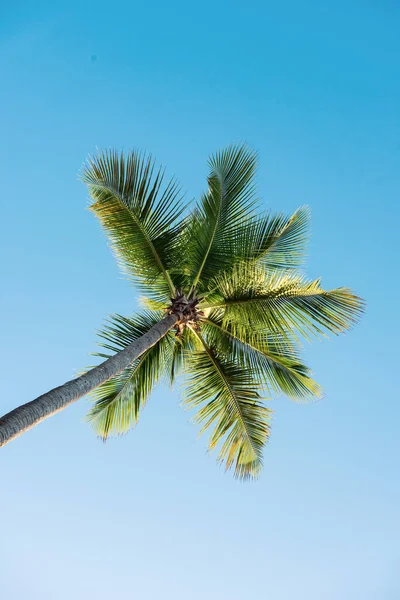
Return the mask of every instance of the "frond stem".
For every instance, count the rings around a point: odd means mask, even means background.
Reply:
[[[221,213],[222,205],[225,193],[225,186],[222,184],[220,200],[218,208],[218,213],[216,217],[211,237],[209,244],[202,262],[200,266],[199,270],[193,281],[189,294],[189,297],[195,290],[197,285],[212,246],[218,226]]]
[[[225,375],[220,367],[219,363],[215,359],[215,357],[210,348],[205,341],[201,334],[190,326],[188,327],[192,332],[195,335],[202,345],[227,388],[233,400],[235,405],[247,439],[256,457],[258,456],[257,451],[254,446],[246,423],[243,417],[242,413],[241,408],[238,402],[234,391],[231,387]]]

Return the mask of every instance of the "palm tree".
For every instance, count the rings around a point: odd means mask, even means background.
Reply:
[[[218,458],[240,478],[256,477],[262,465],[262,449],[268,439],[271,410],[263,404],[262,397],[282,392],[297,401],[321,396],[321,389],[299,357],[299,341],[330,332],[337,334],[353,326],[363,310],[363,302],[346,287],[324,292],[319,280],[309,281],[297,270],[303,261],[309,218],[309,208],[301,207],[289,218],[283,215],[257,214],[254,180],[257,159],[255,154],[244,146],[232,146],[214,155],[209,161],[208,190],[189,213],[175,179],[164,184],[164,171],[155,169],[153,160],[135,152],[126,155],[108,151],[89,160],[83,172],[92,200],[91,209],[100,220],[123,272],[133,280],[143,294],[143,310],[130,318],[114,315],[100,333],[104,350],[97,355],[107,360],[75,379],[12,411],[0,419],[0,446],[89,392],[93,393],[95,401],[88,417],[98,435],[105,439],[112,434],[123,434],[135,423],[156,382],[165,377],[172,383],[181,372],[185,375],[185,406],[198,409],[195,419],[202,426],[201,431],[211,428],[209,449],[219,448]]]

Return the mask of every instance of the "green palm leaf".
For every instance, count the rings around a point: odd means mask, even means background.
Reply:
[[[243,260],[257,260],[260,264],[269,269],[282,268],[286,269],[298,267],[304,261],[305,253],[305,246],[308,239],[308,235],[310,216],[310,209],[306,206],[302,206],[290,218],[282,214],[274,215],[268,215],[250,222],[243,233],[248,239],[245,244],[241,244],[244,249]]]
[[[196,351],[196,340],[188,329],[185,329],[181,337],[175,336],[172,346],[170,360],[170,364],[168,370],[168,376],[170,384],[173,385],[178,376],[185,374],[187,365],[191,355]]]
[[[235,476],[241,479],[256,477],[262,465],[262,450],[269,436],[269,423],[271,411],[261,404],[257,379],[250,369],[245,369],[219,354],[217,350],[209,346],[199,333],[194,333],[201,342],[203,350],[192,353],[187,365],[188,378],[185,393],[187,399],[185,403],[187,407],[201,407],[194,420],[202,424],[201,434],[212,425],[213,427],[209,444],[210,451],[220,445],[218,460],[225,463],[226,469],[235,468]]]
[[[152,289],[160,290],[162,294],[174,293],[175,287],[169,272],[175,245],[183,224],[178,222],[184,210],[179,187],[174,179],[163,186],[164,175],[161,169],[156,170],[153,160],[134,152],[126,155],[110,151],[89,160],[83,174],[83,180],[87,183],[93,202],[90,207],[99,219],[108,236],[119,263],[124,272],[142,284],[151,284]]]
[[[282,392],[292,399],[297,400],[303,400],[322,396],[322,391],[320,387],[311,377],[310,370],[301,362],[294,346],[286,339],[279,337],[256,332],[249,329],[243,329],[238,331],[230,330],[229,325],[224,325],[222,319],[215,315],[211,315],[205,321],[202,331],[209,343],[230,360],[246,369],[250,369],[256,374],[257,378],[269,391]]]
[[[256,155],[243,146],[232,146],[214,156],[209,160],[210,172],[208,179],[208,191],[194,210],[193,215],[188,226],[188,255],[187,268],[194,290],[201,280],[207,282],[215,273],[232,265],[239,251],[238,243],[241,238],[240,230],[245,227],[252,217],[255,203],[254,192],[254,177],[256,165]]]
[[[112,434],[120,435],[126,432],[137,423],[140,411],[144,406],[155,384],[166,373],[167,365],[169,365],[174,338],[173,334],[168,334],[155,345],[150,348],[144,353],[127,369],[116,375],[92,392],[95,402],[87,417],[97,434],[105,440]],[[155,312],[146,312],[131,319],[116,315],[111,318],[109,325],[105,326],[99,334],[104,341],[99,345],[115,353],[121,350],[148,330],[161,319],[162,314]],[[106,358],[110,357],[110,353],[96,353],[96,355]]]
[[[337,334],[348,329],[357,322],[363,310],[364,302],[347,288],[339,288],[328,291],[322,290],[319,280],[309,281],[301,274],[294,272],[267,272],[254,264],[243,264],[235,267],[231,272],[220,275],[211,283],[211,287],[218,289],[219,296],[214,292],[210,296],[211,300],[206,299],[200,306],[204,309],[214,309],[223,312],[225,324],[229,323],[232,329],[237,330],[253,329],[278,334],[288,339],[299,334],[308,339],[313,335],[322,335],[327,331]]]

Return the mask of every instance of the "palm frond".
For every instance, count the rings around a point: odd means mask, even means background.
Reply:
[[[111,246],[124,273],[143,284],[151,283],[153,288],[159,287],[162,294],[174,293],[175,287],[169,272],[173,251],[183,223],[178,221],[184,210],[181,193],[176,180],[171,180],[164,186],[164,174],[161,168],[156,171],[153,159],[132,151],[127,155],[109,151],[90,159],[83,172],[83,180],[87,183],[93,202],[90,207],[100,221],[109,238]]]
[[[175,336],[172,346],[170,364],[168,368],[168,376],[169,382],[172,386],[179,375],[185,375],[187,363],[193,352],[195,352],[198,347],[198,343],[196,349],[196,340],[188,329],[184,329],[180,337]]]
[[[153,297],[148,297],[143,295],[138,298],[139,305],[147,310],[154,311],[162,311],[169,306],[169,302],[163,297],[160,299],[156,299]]]
[[[193,332],[201,342],[203,349],[192,354],[188,361],[187,368],[188,378],[186,388],[186,407],[201,407],[194,419],[202,425],[201,433],[211,426],[213,426],[209,444],[210,451],[220,445],[218,460],[225,463],[226,470],[235,467],[235,476],[241,479],[245,479],[257,476],[262,465],[262,450],[269,436],[269,423],[271,411],[261,404],[258,382],[251,369],[244,369],[221,355],[213,348],[209,346],[198,332]]]
[[[155,384],[165,374],[170,361],[174,335],[169,333],[134,361],[132,365],[100,386],[92,392],[95,402],[87,416],[87,420],[91,423],[97,434],[105,440],[112,434],[118,435],[126,432],[137,423],[140,411],[145,404]],[[132,318],[127,318],[117,314],[111,318],[110,323],[98,333],[103,341],[99,344],[112,353],[97,352],[96,355],[107,358],[114,353],[120,351],[151,328],[154,324],[162,318],[162,313],[153,312],[145,312]]]
[[[188,254],[187,268],[193,283],[193,289],[197,287],[200,280],[207,281],[216,273],[231,266],[238,252],[238,242],[241,238],[240,231],[252,217],[255,203],[254,190],[254,177],[257,159],[255,153],[243,146],[231,146],[211,157],[209,162],[210,172],[208,179],[208,191],[197,206],[194,211],[187,230]]]
[[[242,259],[247,260],[256,260],[267,269],[286,269],[295,268],[303,263],[305,256],[305,247],[308,240],[308,235],[310,216],[310,210],[306,205],[298,209],[290,218],[283,214],[273,215],[269,214],[253,220],[248,225],[242,229],[241,235],[247,239],[239,245],[243,248]]]
[[[230,330],[229,325],[224,325],[222,319],[211,314],[210,318],[206,318],[202,327],[202,333],[210,345],[217,348],[218,352],[244,369],[250,369],[256,374],[257,380],[271,392],[277,393],[282,392],[292,399],[301,401],[322,396],[322,391],[319,385],[312,379],[310,370],[301,362],[297,351],[293,344],[284,338],[257,332],[247,329],[236,331]]]
[[[237,266],[229,273],[218,276],[211,285],[217,287],[220,298],[214,292],[211,301],[205,300],[200,307],[223,311],[224,324],[228,324],[234,330],[250,329],[278,334],[289,339],[297,334],[309,339],[314,335],[323,335],[327,331],[337,334],[348,329],[356,323],[363,312],[364,302],[349,289],[344,287],[326,291],[321,288],[319,280],[309,281],[301,274],[294,272],[267,272],[256,265],[244,264]]]

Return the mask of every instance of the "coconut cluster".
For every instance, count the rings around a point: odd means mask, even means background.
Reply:
[[[204,315],[203,311],[202,311],[197,308],[202,299],[194,296],[188,298],[182,290],[178,290],[175,298],[171,298],[171,305],[166,310],[167,314],[179,314],[179,319],[176,324],[176,335],[180,338],[186,326],[188,326],[197,331],[200,329],[200,323],[201,319]]]

